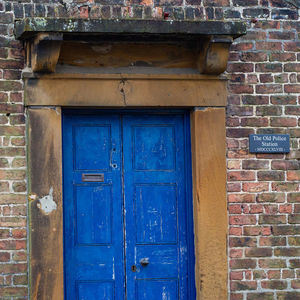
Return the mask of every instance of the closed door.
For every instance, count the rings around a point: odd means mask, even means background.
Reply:
[[[153,114],[129,113],[101,114],[95,115],[66,113],[63,120],[64,190],[64,240],[65,294],[67,300],[124,300],[164,300],[195,299],[192,206],[190,190],[190,155],[189,151],[187,118],[186,114]]]

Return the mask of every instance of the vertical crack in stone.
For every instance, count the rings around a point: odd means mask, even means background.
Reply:
[[[119,89],[121,94],[123,98],[124,106],[127,106],[126,97],[125,89],[126,81],[125,79],[121,79],[119,86]]]

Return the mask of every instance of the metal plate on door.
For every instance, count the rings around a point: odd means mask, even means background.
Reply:
[[[104,174],[102,173],[83,173],[82,176],[82,181],[85,182],[104,182]]]

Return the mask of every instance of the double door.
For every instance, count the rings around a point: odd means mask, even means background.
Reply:
[[[102,114],[75,114],[70,112],[63,115],[64,202],[64,237],[65,299],[70,300],[185,300],[195,299],[194,276],[194,263],[192,205],[190,190],[191,165],[189,157],[187,116],[183,113],[177,114],[108,113]]]

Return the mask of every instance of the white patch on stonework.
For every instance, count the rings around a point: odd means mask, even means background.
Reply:
[[[53,199],[53,188],[51,187],[48,195],[45,196],[40,199],[39,200],[39,204],[38,202],[37,207],[41,209],[46,215],[49,215],[52,211],[57,209],[57,205]]]

